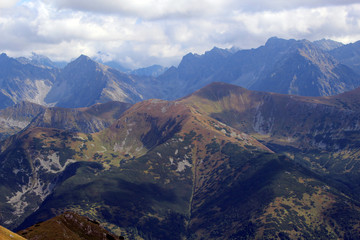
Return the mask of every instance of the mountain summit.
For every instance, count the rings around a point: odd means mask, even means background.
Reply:
[[[228,51],[215,48],[203,55],[189,54],[185,55],[177,68],[172,68],[159,77],[159,81],[165,85],[162,89],[171,89],[172,94],[164,96],[171,99],[174,98],[182,97],[214,81],[220,81],[245,87],[252,90],[256,90],[306,96],[328,96],[344,92],[360,86],[360,76],[351,68],[341,63],[332,56],[320,42],[315,43],[305,40],[295,40],[293,39],[287,40],[274,37],[268,40],[265,45],[255,49],[244,50],[240,50],[234,53]]]
[[[82,55],[75,60],[67,65],[58,76],[54,85],[45,99],[46,102],[55,104],[60,107],[79,107],[90,106],[96,103],[102,103],[108,101],[115,100],[134,103],[141,100],[142,96],[133,88],[134,80],[127,75],[119,72],[104,65],[95,62],[85,55]]]

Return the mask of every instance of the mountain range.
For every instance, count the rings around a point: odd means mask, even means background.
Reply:
[[[66,127],[58,127],[58,121],[51,121],[44,125],[37,123],[44,121],[44,111],[25,129],[3,141],[0,154],[1,164],[0,172],[2,195],[0,200],[1,224],[12,229],[20,230],[70,210],[89,217],[119,236],[124,236],[129,239],[203,239],[303,238],[310,239],[325,237],[332,239],[358,237],[360,220],[359,185],[359,115],[359,89],[329,97],[309,97],[252,91],[224,83],[213,83],[178,101],[150,100],[137,103],[126,110],[114,110],[118,105],[97,105],[80,111],[98,113],[97,117],[108,115],[114,116],[110,126],[87,133],[75,130],[78,123],[71,116]],[[51,108],[52,117],[59,114],[65,117],[59,122],[66,122],[67,116],[62,108]],[[106,114],[97,112],[107,106]]]
[[[256,90],[306,96],[327,96],[336,94],[353,89],[359,86],[359,76],[352,67],[344,64],[331,55],[331,52],[325,50],[317,44],[304,40],[287,40],[275,38],[270,38],[265,45],[255,49],[245,50],[240,50],[234,53],[221,49],[215,48],[203,55],[189,54],[184,57],[178,67],[170,69],[161,76],[159,78],[161,82],[167,84],[165,88],[177,98],[184,96],[212,82],[219,81],[238,85],[252,90]],[[337,48],[341,56],[341,50],[346,46],[342,46]]]
[[[133,103],[148,99],[155,98],[173,100],[186,96],[212,82],[224,82],[244,87],[248,89],[305,96],[330,96],[354,89],[360,85],[360,72],[358,64],[360,49],[358,43],[344,45],[330,40],[321,40],[313,42],[305,40],[287,40],[274,37],[268,40],[265,45],[255,49],[239,50],[214,48],[202,55],[190,53],[184,56],[178,67],[165,68],[157,65],[132,71],[123,69],[111,64],[114,68],[101,64],[83,55],[61,68],[46,57],[33,54],[32,58],[11,58],[3,53],[0,58],[0,98],[1,102],[0,108],[11,106],[22,101],[28,101],[44,105],[75,108],[82,107],[88,107],[96,103],[104,103],[108,101],[117,101]]]
[[[39,56],[32,59],[15,59],[2,54],[0,58],[1,101],[0,118],[0,224],[26,238],[33,239],[49,239],[62,234],[73,239],[116,239],[120,236],[130,239],[360,239],[360,148],[360,103],[359,72],[356,64],[358,43],[344,45],[330,40],[310,41],[270,38],[265,45],[255,49],[237,51],[215,48],[201,55],[191,53],[184,56],[178,67],[171,67],[158,76],[139,71],[136,75],[121,72],[82,55],[63,68],[52,65],[50,60]],[[0,233],[7,237],[13,233],[1,227]]]

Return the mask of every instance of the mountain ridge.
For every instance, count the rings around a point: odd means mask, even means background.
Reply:
[[[351,68],[337,61],[330,52],[307,40],[296,40],[292,39],[288,40],[272,37],[264,45],[255,49],[239,50],[234,53],[224,50],[214,49],[202,55],[190,54],[185,55],[177,68],[176,67],[169,69],[157,79],[162,83],[167,85],[164,88],[165,98],[168,97],[167,92],[170,88],[174,95],[170,95],[170,99],[174,99],[182,97],[195,91],[214,81],[220,81],[245,87],[253,90],[310,96],[325,96],[332,95],[353,89],[359,85],[360,81],[360,76]]]
[[[32,126],[2,143],[0,176],[4,175],[11,182],[10,186],[0,185],[4,191],[1,209],[15,209],[18,215],[7,214],[8,221],[22,229],[55,216],[67,210],[72,210],[97,221],[118,235],[125,235],[133,238],[154,239],[227,239],[243,237],[251,239],[285,236],[292,238],[344,238],[357,235],[357,225],[360,221],[360,209],[357,179],[359,167],[356,163],[359,155],[357,148],[360,129],[353,119],[360,119],[357,101],[358,90],[330,97],[309,97],[252,91],[244,88],[220,82],[211,84],[187,97],[174,101],[152,99],[137,103],[120,115],[108,128],[92,134]],[[4,171],[12,166],[21,171]],[[351,216],[346,222],[344,216]],[[343,116],[335,119],[331,116]]]
[[[80,56],[61,69],[54,67],[48,58],[34,54],[30,59],[24,58],[12,59],[5,54],[1,55],[2,66],[0,79],[1,85],[0,99],[2,103],[0,109],[25,100],[49,106],[70,107],[84,107],[108,101],[118,101],[134,103],[142,100],[154,98],[173,100],[183,97],[215,81],[220,81],[245,87],[254,90],[309,96],[328,96],[351,90],[360,85],[360,74],[356,61],[358,53],[357,43],[344,45],[337,42],[325,39],[313,42],[307,40],[283,39],[273,37],[268,39],[264,45],[257,48],[241,50],[223,49],[215,47],[201,55],[192,53],[185,54],[177,67],[165,69],[155,65],[138,70],[122,72],[97,62],[84,55]]]

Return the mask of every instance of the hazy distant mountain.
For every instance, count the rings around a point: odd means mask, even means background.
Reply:
[[[214,81],[219,81],[233,84],[255,90],[309,96],[329,96],[353,89],[360,85],[360,66],[357,62],[360,55],[360,51],[357,47],[358,43],[346,45],[330,40],[320,40],[312,43],[306,40],[285,40],[274,37],[269,39],[264,46],[254,49],[242,50],[214,48],[202,55],[190,53],[184,56],[178,67],[165,68],[156,65],[131,71],[123,68],[119,73],[120,66],[115,66],[115,62],[106,63],[114,68],[98,63],[85,56],[81,56],[62,69],[56,68],[56,64],[46,57],[34,54],[29,59],[25,58],[12,59],[3,54],[0,58],[0,108],[4,108],[25,100],[41,104],[63,107],[83,107],[108,101],[117,101],[133,103],[146,99],[156,98],[165,99],[174,99],[183,97],[197,90]]]
[[[284,51],[283,55],[278,53],[273,65],[268,63],[257,80],[249,86],[249,89],[288,94],[292,94],[304,96],[329,96],[348,91],[360,86],[360,75],[356,74],[352,69],[340,63],[326,52],[318,48],[310,42],[305,40],[293,42],[289,47],[285,48],[278,39],[270,39],[264,47],[276,51]]]
[[[91,60],[89,57],[83,55],[78,58],[66,66],[60,73],[57,78],[55,83],[46,97],[45,102],[49,104],[54,104],[60,107],[83,107],[90,106],[96,103],[103,103],[109,101],[116,101],[129,102],[133,103],[141,100],[142,96],[137,91],[134,87],[134,80],[127,75]]]
[[[32,64],[23,64],[13,58],[8,57],[6,54],[0,54],[0,108],[4,108],[23,101],[29,101],[40,104],[44,104],[44,98],[50,90],[55,80],[58,73],[58,69],[52,69],[36,66]]]
[[[343,43],[335,41],[328,39],[322,39],[320,40],[314,41],[313,44],[319,48],[323,50],[328,51],[335,49],[344,45]]]
[[[22,101],[28,101],[44,105],[54,105],[64,107],[81,107],[90,106],[96,103],[101,103],[111,101],[137,102],[143,98],[138,92],[136,88],[136,84],[133,78],[126,74],[93,61],[86,56],[82,56],[69,64],[63,69],[58,68],[46,57],[33,54],[32,59],[24,58],[13,59],[3,53],[0,57],[0,109],[13,105]]]
[[[202,55],[189,54],[184,57],[177,68],[171,68],[158,78],[159,84],[162,83],[165,87],[158,86],[163,92],[165,98],[171,99],[184,96],[214,81],[221,81],[249,88],[249,89],[301,95],[310,96],[325,96],[332,95],[353,89],[360,85],[360,76],[351,69],[335,60],[328,52],[321,49],[325,47],[325,42],[315,44],[305,40],[287,40],[276,38],[270,38],[265,45],[255,49],[245,50],[240,50],[234,53],[216,48]],[[327,45],[331,44],[326,40]]]
[[[230,51],[218,48],[214,48],[210,51],[204,53],[206,54],[201,55],[190,53],[184,56],[178,67],[171,67],[156,79],[159,81],[157,86],[165,99],[174,99],[182,97],[204,86],[212,81],[212,77],[219,71],[226,61],[226,59],[232,55]]]
[[[338,48],[334,49],[331,51],[329,53],[342,63],[350,67],[354,70],[359,74],[360,74],[360,41],[356,41],[358,42],[348,44]]]
[[[25,64],[31,64],[37,66],[41,66],[53,68],[62,68],[68,63],[64,62],[55,62],[51,61],[48,57],[41,55],[35,54],[37,53],[32,53],[32,55],[28,58],[24,57],[20,57],[15,60],[17,60],[22,63]]]
[[[156,77],[164,73],[168,68],[158,65],[153,65],[148,67],[142,68],[141,68],[131,71],[131,75],[132,74],[140,76],[147,76]]]
[[[98,61],[101,63],[112,68],[124,73],[128,73],[131,72],[131,69],[127,68],[123,66],[118,62],[114,61],[110,61],[104,62]]]

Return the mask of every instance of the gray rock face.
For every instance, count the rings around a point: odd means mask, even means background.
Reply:
[[[5,54],[0,54],[0,109],[11,106],[22,101],[27,101],[43,105],[52,106],[69,107],[69,108],[90,106],[96,103],[103,103],[109,101],[118,101],[134,103],[143,99],[142,95],[138,93],[134,79],[125,74],[98,63],[85,56],[81,56],[77,59],[69,64],[63,69],[59,69],[47,58],[35,55],[33,60],[25,58],[14,59],[9,57]]]
[[[338,48],[332,49],[329,53],[333,56],[340,62],[350,67],[359,74],[360,74],[360,41],[357,41],[357,42],[345,45]]]
[[[12,135],[17,133],[30,124],[33,118],[34,118],[41,113],[45,111],[46,108],[40,105],[33,103],[24,101],[12,106],[5,109],[0,109],[0,141]]]
[[[287,40],[276,38],[270,38],[265,45],[256,49],[244,50],[240,50],[234,53],[216,48],[202,55],[187,54],[182,60],[178,68],[171,68],[157,79],[163,84],[158,86],[163,90],[164,98],[171,99],[182,97],[212,82],[219,81],[238,85],[252,90],[256,90],[290,94],[309,96],[328,96],[344,92],[355,88],[360,85],[360,76],[354,70],[335,59],[329,52],[323,49],[335,47],[331,46],[325,47],[325,43],[312,43],[306,40]],[[334,50],[341,49],[341,47]]]
[[[58,72],[58,70],[37,66],[30,64],[23,64],[13,58],[9,58],[6,54],[0,54],[0,108],[4,108],[23,101],[28,101],[40,104],[44,104],[44,98],[50,90]]]
[[[272,68],[263,71],[261,75],[256,82],[248,88],[255,90],[274,92],[286,94],[291,94],[305,96],[328,96],[337,94],[354,89],[360,85],[360,76],[348,67],[340,63],[327,53],[308,41],[298,41],[288,48],[283,57],[276,62]]]
[[[131,71],[131,74],[139,76],[145,76],[156,77],[164,73],[167,69],[168,68],[158,65],[153,65],[148,67],[142,68],[141,68]]]
[[[133,86],[135,81],[125,74],[95,62],[82,54],[79,58],[67,65],[59,75],[54,85],[48,95],[46,96],[45,101],[48,104],[55,105],[61,107],[83,107],[90,106],[96,103],[102,103],[115,100],[125,102],[129,102],[133,103],[141,100],[142,97]]]
[[[172,67],[159,75],[165,69],[155,65],[151,67],[137,70],[131,73],[124,73],[96,62],[83,55],[72,62],[62,69],[56,68],[54,63],[48,58],[34,54],[31,59],[23,58],[14,59],[2,54],[0,58],[0,109],[13,105],[22,101],[27,101],[44,105],[70,108],[85,107],[109,101],[117,101],[133,103],[152,98],[158,98],[172,100],[184,97],[212,82],[223,82],[237,85],[253,90],[308,96],[330,96],[354,89],[360,85],[360,68],[358,63],[360,58],[359,42],[352,44],[346,45],[330,40],[322,40],[311,42],[304,40],[285,40],[274,37],[269,39],[265,45],[255,49],[243,50],[231,50],[214,48],[202,55],[190,53],[184,56],[178,67]]]
[[[344,44],[339,42],[328,39],[323,39],[312,42],[317,46],[317,47],[323,50],[328,51],[344,46]]]

